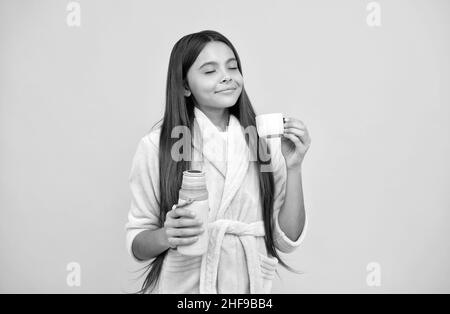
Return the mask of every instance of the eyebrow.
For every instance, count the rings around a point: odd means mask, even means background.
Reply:
[[[211,61],[207,62],[201,65],[199,68],[200,69],[205,66],[208,65],[217,65],[218,63],[214,61]],[[229,58],[225,63],[229,63],[231,61],[237,61],[236,58],[232,57],[233,58]]]

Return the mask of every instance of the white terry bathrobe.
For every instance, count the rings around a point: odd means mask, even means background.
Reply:
[[[203,160],[192,164],[192,168],[205,170],[210,208],[209,223],[206,229],[209,234],[208,249],[206,255],[195,257],[183,256],[175,249],[170,249],[163,263],[161,276],[156,287],[151,293],[270,293],[273,279],[278,262],[276,258],[267,255],[264,238],[264,229],[257,163],[250,156],[243,129],[236,117],[230,115],[227,138],[222,137],[219,131],[204,113],[195,107],[195,118],[201,134],[201,143],[198,136],[194,136],[194,160]],[[132,243],[137,234],[147,229],[154,230],[162,227],[158,222],[160,198],[158,149],[160,129],[156,129],[143,137],[139,143],[132,164],[129,180],[132,197],[131,205],[126,226],[126,239],[128,252],[138,263],[150,263],[137,260],[132,251]],[[284,158],[281,153],[280,138],[269,139],[272,156],[271,169],[274,175],[275,187],[274,195],[273,236],[276,248],[285,253],[291,252],[301,244],[306,231],[306,222],[301,235],[295,242],[288,238],[280,228],[278,220],[278,214],[284,202],[286,179],[286,168]]]

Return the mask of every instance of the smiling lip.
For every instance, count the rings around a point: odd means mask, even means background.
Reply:
[[[235,88],[227,88],[229,89],[225,89],[217,92],[218,93],[222,92],[233,91],[237,89]]]

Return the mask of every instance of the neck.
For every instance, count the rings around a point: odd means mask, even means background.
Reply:
[[[209,119],[219,130],[220,131],[226,131],[228,125],[229,117],[229,112],[227,108],[223,109],[199,107],[197,108],[200,109]]]

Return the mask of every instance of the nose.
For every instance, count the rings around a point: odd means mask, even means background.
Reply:
[[[227,74],[226,74],[224,78],[223,78],[221,82],[223,83],[227,82],[231,80],[230,76]]]

